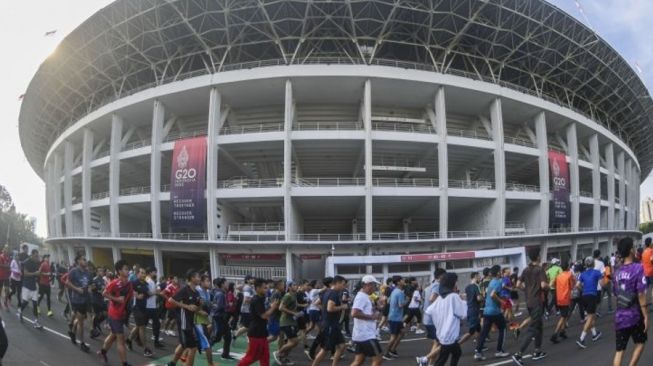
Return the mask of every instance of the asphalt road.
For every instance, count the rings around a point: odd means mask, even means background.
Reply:
[[[61,315],[64,306],[55,300],[53,305],[55,313],[54,318],[42,318],[43,330],[34,329],[29,321],[32,317],[28,315],[26,321],[22,324],[18,321],[15,311],[15,302],[10,312],[1,309],[0,314],[5,322],[9,343],[9,348],[2,365],[51,366],[64,366],[101,365],[95,353],[101,346],[102,336],[97,340],[87,340],[91,347],[90,354],[84,353],[68,339],[66,322]],[[570,321],[571,327],[568,332],[570,339],[554,346],[548,341],[557,318],[554,317],[545,322],[543,349],[549,354],[546,359],[538,361],[527,360],[527,364],[552,365],[569,365],[598,366],[611,365],[615,347],[613,315],[606,315],[599,319],[597,327],[603,334],[603,338],[592,344],[590,339],[588,349],[581,350],[575,343],[575,338],[580,334],[579,318],[574,314]],[[409,334],[398,348],[399,358],[392,361],[384,361],[384,365],[415,365],[414,356],[426,354],[430,343],[419,335]],[[164,336],[165,349],[156,350],[154,359],[148,359],[142,356],[142,349],[136,346],[133,351],[128,352],[128,361],[134,365],[165,365],[176,344],[176,338]],[[470,341],[463,345],[463,357],[459,365],[489,366],[513,364],[509,359],[497,359],[492,357],[496,346],[495,341],[487,344],[490,350],[486,352],[487,360],[480,363],[472,359],[474,344]],[[300,348],[291,353],[291,359],[299,366],[310,365],[309,361]],[[648,344],[639,365],[653,365],[653,345]],[[239,337],[231,353],[236,357],[244,353],[247,345],[246,340]],[[513,352],[517,349],[516,339],[509,335],[505,347],[506,351]],[[109,353],[110,365],[120,366],[115,346]],[[237,362],[221,360],[218,352],[215,356],[215,362],[221,365],[236,365]],[[195,366],[206,365],[206,360],[203,354],[196,358]],[[349,365],[353,356],[348,353],[338,365]],[[632,350],[632,345],[627,352],[627,360]],[[215,348],[214,353],[220,349],[219,343]],[[27,308],[26,313],[31,314],[31,308]],[[496,340],[496,333],[490,336]],[[41,304],[45,314],[45,304]],[[323,360],[324,365],[329,363]]]

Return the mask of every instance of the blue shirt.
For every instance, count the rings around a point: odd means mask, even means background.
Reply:
[[[498,297],[502,288],[502,279],[493,278],[488,285],[486,292],[485,306],[483,314],[491,316],[496,315],[500,315],[501,311],[500,306],[491,296],[494,291]]]
[[[579,281],[583,284],[583,290],[582,295],[584,296],[589,295],[596,296],[597,292],[598,284],[602,277],[601,272],[595,269],[589,269],[580,274]]]
[[[403,309],[405,302],[405,296],[404,291],[396,287],[392,292],[390,298],[389,307],[388,321],[401,322],[403,319],[404,312]]]

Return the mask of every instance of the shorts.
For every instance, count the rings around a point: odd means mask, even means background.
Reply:
[[[557,305],[559,311],[562,318],[568,318],[570,314],[570,307],[567,305]]]
[[[186,329],[182,330],[181,327],[180,322],[176,322],[178,323],[178,329],[179,341],[180,345],[184,348],[188,348],[190,349],[198,347],[199,343],[198,339],[196,335],[195,328]]]
[[[423,326],[425,326],[426,336],[427,339],[436,340],[437,340],[437,337],[435,325],[427,324]]]
[[[22,301],[37,301],[38,299],[38,290],[32,290],[25,288],[27,287],[22,287],[22,290],[21,295]]]
[[[327,325],[321,330],[318,343],[320,347],[332,353],[334,353],[338,346],[345,343],[345,340],[341,330],[340,326],[336,325]]]
[[[475,333],[480,333],[481,331],[481,327],[480,318],[477,314],[477,316],[468,316],[467,322],[469,330],[469,334],[472,335]]]
[[[644,325],[643,320],[640,319],[640,321],[637,325],[624,329],[620,329],[616,331],[616,350],[617,352],[625,350],[627,346],[629,339],[632,338],[635,344],[644,344],[647,340],[647,335],[644,331]]]
[[[518,300],[519,298],[519,296],[518,291],[510,291],[510,299],[512,300]],[[514,304],[515,301],[513,301]]]
[[[276,319],[274,320],[270,320],[268,323],[267,329],[270,336],[277,337],[280,333],[280,326],[279,321],[280,320]]]
[[[304,316],[297,318],[297,329],[300,330],[306,330],[307,328],[306,321],[306,317]]]
[[[287,339],[293,339],[297,337],[298,335],[298,327],[294,326],[283,326],[280,328],[281,332],[283,332]]]
[[[383,355],[382,349],[377,339],[371,339],[366,341],[360,342],[354,342],[355,354],[362,354],[367,357],[377,357]]]
[[[92,308],[95,315],[97,315],[107,311],[107,304],[104,302],[98,302],[92,304]]]
[[[653,276],[647,276],[646,278],[648,287],[653,287]]]
[[[240,320],[240,325],[248,329],[251,322],[252,317],[250,313],[241,313]]]
[[[46,295],[51,293],[51,287],[48,285],[39,285],[39,287],[38,291],[39,295]]]
[[[321,320],[321,311],[319,310],[309,310],[309,318],[311,322],[315,324],[320,322]]]
[[[510,298],[504,298],[506,297],[502,298],[503,301],[501,305],[501,309],[502,311],[511,310],[513,305],[513,304]]]
[[[201,350],[205,350],[211,347],[208,339],[206,335],[208,332],[206,325],[197,324],[195,325],[194,326],[195,330],[195,334],[199,344],[199,349]]]
[[[385,304],[383,310],[382,314],[385,318],[386,317],[390,314],[389,313],[390,308],[389,304]]]
[[[124,328],[126,325],[124,320],[118,320],[110,318],[108,318],[108,323],[110,327],[112,335],[113,334],[124,334]]]
[[[133,312],[134,320],[136,326],[144,326],[148,324],[149,319],[148,315],[145,310],[137,308],[134,308]]]
[[[418,308],[408,308],[407,313],[406,320],[405,318],[406,323],[410,323],[410,322],[413,318],[417,319],[417,323],[421,323],[422,319],[422,315],[420,309]]]
[[[581,299],[584,309],[587,313],[588,314],[594,314],[596,313],[597,303],[597,296],[595,295],[583,295]]]
[[[87,313],[89,308],[89,304],[87,303],[71,303],[71,308],[74,313],[78,313],[84,316],[86,316]]]
[[[166,309],[167,311],[167,319],[170,320],[177,320],[177,311],[176,313],[175,309]]]
[[[404,325],[402,321],[389,321],[388,323],[391,335],[396,335],[400,334],[402,330]]]

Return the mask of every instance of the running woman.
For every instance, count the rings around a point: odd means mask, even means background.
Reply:
[[[128,304],[133,299],[134,293],[132,283],[128,281],[129,267],[125,260],[120,260],[116,262],[114,267],[118,278],[111,281],[105,289],[103,294],[109,301],[108,322],[112,333],[106,338],[101,349],[97,353],[106,366],[108,363],[107,352],[112,346],[117,339],[117,347],[120,360],[122,366],[130,366],[126,358],[126,351],[124,330],[127,325],[128,315]]]
[[[40,304],[44,296],[46,298],[47,312],[47,317],[52,317],[53,313],[51,309],[51,276],[50,255],[48,254],[44,254],[39,269],[39,281],[38,285],[39,289],[38,305],[40,309]]]
[[[255,295],[250,298],[248,310],[251,310],[250,314],[249,327],[247,334],[249,342],[245,356],[239,361],[238,366],[248,366],[258,361],[261,366],[270,366],[269,358],[270,358],[268,341],[267,322],[268,318],[279,308],[279,302],[272,302],[266,311],[265,302],[266,282],[262,279],[252,280],[253,284],[253,290]]]
[[[380,284],[373,275],[367,275],[362,278],[361,284],[361,288],[355,296],[352,307],[351,315],[354,320],[352,335],[352,340],[354,344],[355,356],[351,366],[361,366],[367,357],[370,357],[372,361],[372,366],[380,366],[383,360],[382,355],[382,349],[376,337],[376,321],[382,316],[373,305],[370,297],[377,289]]]
[[[433,323],[437,330],[437,336],[441,346],[441,350],[438,358],[435,363],[435,366],[445,366],[451,356],[450,366],[457,366],[462,353],[460,345],[458,341],[460,336],[460,326],[461,320],[465,319],[467,315],[467,308],[466,304],[457,293],[456,284],[458,278],[455,273],[448,273],[443,276],[440,286],[440,295],[431,306],[427,316],[432,317]]]
[[[615,316],[616,340],[616,351],[612,366],[621,366],[624,352],[631,337],[636,345],[629,366],[636,366],[647,342],[648,318],[646,292],[646,279],[643,266],[634,262],[635,252],[632,238],[627,237],[620,240],[618,244],[618,252],[624,262],[617,272],[615,278],[614,289],[617,296],[617,308]]]

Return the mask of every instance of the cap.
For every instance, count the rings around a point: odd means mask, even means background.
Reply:
[[[560,259],[556,258],[553,258],[551,261],[552,264],[560,264]]]
[[[379,284],[381,283],[373,276],[371,275],[364,275],[361,282],[364,284],[374,283]]]
[[[584,261],[585,267],[589,268],[593,268],[594,266],[594,258],[590,256],[587,256]]]

